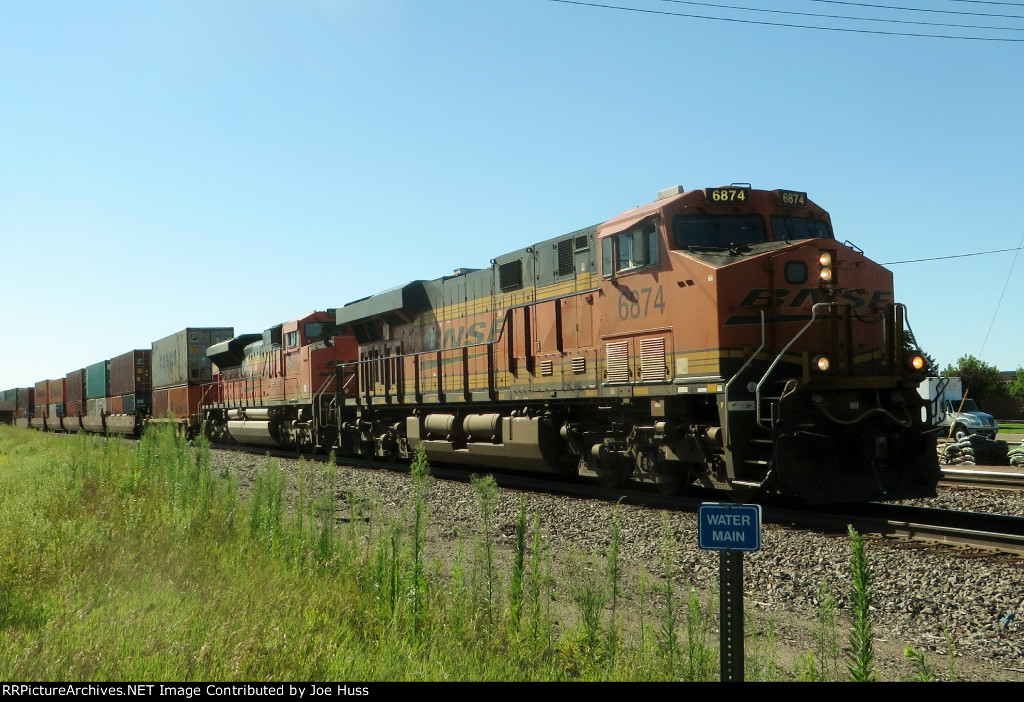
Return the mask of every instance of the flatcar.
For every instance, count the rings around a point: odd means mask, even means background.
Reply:
[[[939,474],[931,413],[915,389],[928,372],[924,356],[910,342],[904,306],[894,301],[892,274],[853,246],[836,241],[829,215],[802,191],[764,191],[742,184],[688,191],[678,186],[661,192],[657,200],[602,223],[499,256],[485,269],[457,269],[452,276],[409,283],[337,309],[335,322],[351,329],[358,342],[358,361],[338,365],[338,449],[354,455],[406,457],[421,444],[430,460],[553,473],[593,475],[609,487],[628,479],[653,482],[670,494],[693,484],[723,489],[744,500],[772,494],[801,496],[810,502],[849,502],[934,496]]]

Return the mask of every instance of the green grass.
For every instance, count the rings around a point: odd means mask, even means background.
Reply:
[[[1012,433],[1024,433],[1024,423],[1001,423],[999,428],[1001,432]]]
[[[430,558],[424,536],[429,513],[426,464],[417,465],[414,504],[399,518],[382,517],[379,497],[350,495],[349,521],[335,529],[335,478],[328,471],[302,463],[294,482],[270,459],[258,470],[251,493],[243,497],[233,478],[211,473],[207,445],[189,446],[169,431],[148,432],[138,445],[87,437],[57,437],[5,427],[0,439],[0,678],[19,680],[472,680],[666,680],[653,649],[618,642],[612,655],[607,614],[589,609],[584,628],[556,620],[551,564],[535,519],[532,534],[526,514],[521,515],[516,570],[507,578],[495,553],[494,480],[478,480],[479,523],[471,548],[473,559],[451,569]],[[598,576],[590,586],[603,593],[606,584]]]
[[[429,467],[421,454],[413,467],[413,503],[399,516],[384,517],[381,496],[343,489],[348,504],[339,504],[337,471],[301,461],[293,477],[268,458],[257,472],[252,489],[243,494],[232,475],[214,475],[206,442],[189,445],[167,429],[148,432],[138,444],[85,436],[61,437],[0,426],[0,679],[43,681],[242,680],[347,681],[656,681],[717,679],[715,602],[677,584],[676,536],[665,522],[659,573],[627,580],[618,557],[620,526],[617,511],[609,526],[608,547],[599,554],[580,554],[565,589],[559,589],[540,520],[520,506],[511,555],[500,558],[496,548],[496,489],[491,478],[476,479],[478,518],[469,543],[461,542],[453,565],[432,556],[425,536],[430,513]],[[765,661],[749,660],[748,669],[756,679],[792,679],[801,673],[781,671],[775,663],[774,637],[769,635]],[[832,651],[826,646],[803,679],[821,679]],[[623,615],[624,601],[637,597],[630,622]]]

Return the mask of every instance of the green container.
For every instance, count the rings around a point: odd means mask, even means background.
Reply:
[[[1,391],[0,394],[0,402],[8,402],[17,403],[17,388]]]
[[[103,398],[109,396],[110,376],[110,363],[108,359],[91,365],[86,367],[86,399],[92,399]]]

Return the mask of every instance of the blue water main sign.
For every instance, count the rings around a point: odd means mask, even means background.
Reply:
[[[702,503],[699,507],[698,514],[699,524],[698,528],[699,548],[703,550],[732,551],[760,551],[762,514],[761,506],[751,504],[743,505],[728,503]]]

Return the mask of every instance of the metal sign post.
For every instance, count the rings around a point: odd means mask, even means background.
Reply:
[[[720,550],[720,679],[724,682],[738,682],[744,680],[743,566],[743,551],[760,551],[761,517],[761,505],[740,505],[728,503],[702,503],[698,511],[698,533],[700,550]]]

